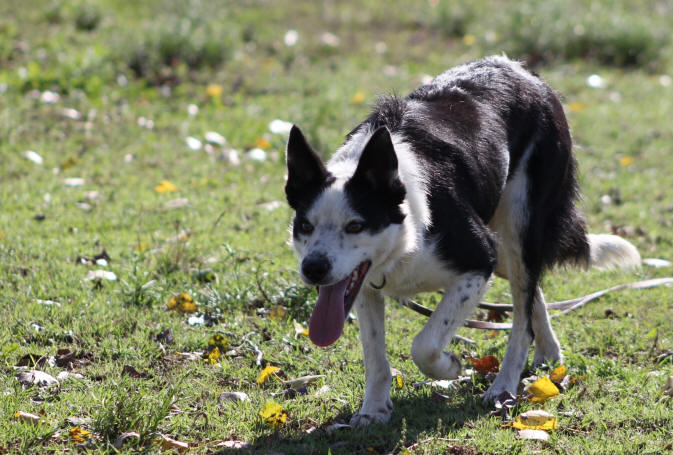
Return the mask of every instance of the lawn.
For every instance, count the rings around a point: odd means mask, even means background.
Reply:
[[[570,382],[558,396],[540,405],[524,399],[497,417],[479,400],[492,378],[470,369],[447,388],[427,384],[408,354],[413,337],[425,318],[391,301],[386,311],[388,358],[397,371],[391,396],[395,407],[390,423],[355,429],[342,426],[361,405],[365,379],[356,318],[346,326],[343,337],[330,348],[316,348],[303,333],[317,294],[302,284],[288,242],[291,213],[284,200],[286,122],[297,123],[325,158],[339,146],[345,134],[365,116],[378,95],[393,92],[404,95],[428,78],[454,65],[486,55],[503,53],[525,60],[562,94],[581,170],[582,206],[592,232],[616,232],[636,245],[644,258],[673,259],[673,44],[670,39],[672,1],[488,1],[462,5],[446,1],[226,1],[4,0],[0,5],[0,319],[0,453],[102,453],[179,451],[188,446],[189,453],[454,454],[501,453],[665,453],[673,442],[673,399],[664,387],[673,370],[672,287],[614,292],[552,322],[564,350]],[[545,277],[544,288],[548,301],[572,298],[617,284],[673,275],[670,265],[629,272],[556,270]],[[450,345],[469,369],[467,357],[504,356],[508,332],[461,329],[460,334],[477,342]],[[519,439],[517,431],[501,424],[533,408],[547,410],[559,422],[547,441]],[[509,304],[508,284],[495,278],[485,299]],[[51,385],[25,385],[29,371],[43,371],[59,382]],[[259,414],[270,401],[284,410],[266,421]],[[522,386],[551,372],[542,369],[525,371]],[[433,308],[437,293],[419,296],[418,302]],[[297,386],[292,380],[315,375]],[[489,319],[481,309],[473,318]]]

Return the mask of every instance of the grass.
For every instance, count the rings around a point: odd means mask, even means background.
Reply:
[[[671,357],[655,360],[673,346],[671,289],[620,292],[553,321],[576,385],[545,405],[560,421],[548,442],[521,441],[479,402],[488,380],[478,376],[438,400],[432,389],[411,385],[424,379],[409,357],[410,342],[424,319],[391,303],[387,311],[389,360],[404,376],[404,386],[392,390],[395,411],[388,425],[325,432],[327,425],[346,421],[361,403],[364,379],[357,323],[348,324],[338,344],[322,350],[295,333],[293,320],[305,325],[316,296],[297,279],[295,259],[286,243],[291,212],[283,202],[284,136],[270,133],[267,124],[277,118],[298,123],[323,155],[328,156],[381,92],[408,93],[428,74],[436,74],[459,62],[502,51],[529,61],[564,97],[580,163],[584,209],[592,232],[618,232],[637,245],[644,257],[673,258],[673,193],[670,188],[673,102],[671,45],[666,36],[673,15],[671,2],[563,2],[479,2],[460,8],[448,2],[401,2],[393,6],[376,2],[149,2],[8,0],[0,6],[0,319],[0,453],[115,453],[114,443],[125,431],[138,432],[121,446],[123,452],[158,452],[163,435],[189,443],[194,453],[234,452],[216,444],[223,441],[246,441],[255,453],[529,453],[660,453],[670,450],[673,422],[670,400],[660,390],[673,371]],[[548,300],[566,299],[618,283],[672,274],[670,269],[645,268],[636,273],[555,271],[544,280]],[[36,368],[54,375],[67,371],[82,374],[51,388],[22,387],[15,378],[17,364],[28,354],[39,360]],[[507,335],[461,330],[479,344],[449,346],[462,357],[504,356]],[[302,394],[291,398],[277,379],[258,387],[256,379],[266,363],[281,367],[281,379],[324,374]],[[166,310],[170,298],[184,292],[195,299],[204,325],[190,325],[191,315]],[[257,414],[272,399],[287,411],[287,422],[277,429],[264,425]],[[228,143],[190,151],[185,140],[189,135],[203,140],[207,131],[219,131]],[[218,333],[227,339],[220,360],[210,365],[197,353],[210,352],[209,340]],[[116,273],[117,281],[84,281],[87,273],[100,268]],[[508,302],[507,284],[495,280],[487,299]],[[18,411],[37,413],[44,422],[34,426],[12,417]],[[109,265],[84,265],[79,257],[90,258],[106,250]],[[233,390],[248,393],[248,402],[222,401],[220,395]],[[92,432],[81,445],[69,433],[74,425]],[[159,194],[154,189],[163,179],[173,183],[177,191]],[[265,147],[266,161],[250,160],[247,150]],[[297,44],[287,47],[283,38],[290,28],[298,32]],[[44,158],[40,166],[23,157],[29,149]],[[599,74],[603,88],[588,87],[587,76]],[[230,148],[239,151],[240,166],[227,159]],[[432,307],[438,295],[425,295],[419,300]],[[70,178],[84,178],[82,187],[64,184]],[[59,94],[58,102],[48,104],[47,90]],[[537,407],[523,402],[513,414]],[[338,45],[322,36],[327,31],[338,38]]]

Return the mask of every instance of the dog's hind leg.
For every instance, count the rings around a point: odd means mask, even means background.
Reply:
[[[350,425],[367,425],[371,423],[383,423],[389,420],[393,408],[390,396],[391,380],[392,379],[389,365],[386,356],[384,309],[384,299],[380,292],[364,287],[356,299],[356,309],[360,326],[360,336],[363,349],[365,368],[365,391],[362,409],[351,417]]]
[[[480,300],[486,288],[487,280],[489,275],[482,272],[461,274],[447,290],[441,301],[422,330],[414,339],[411,350],[412,358],[420,370],[427,376],[438,379],[448,379],[455,378],[460,374],[461,364],[457,355],[442,351],[453,337],[457,329],[462,326],[465,320],[472,312]]]
[[[544,363],[548,364],[563,363],[563,356],[561,352],[560,344],[552,329],[543,293],[538,285],[535,292],[532,311],[532,326],[535,338],[535,349],[533,365],[537,366]]]

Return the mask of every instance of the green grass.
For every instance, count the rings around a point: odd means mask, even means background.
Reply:
[[[124,431],[138,432],[123,445],[123,452],[158,452],[161,435],[190,443],[194,453],[216,453],[218,441],[245,440],[256,453],[448,453],[660,453],[670,450],[673,428],[672,402],[660,390],[673,369],[671,358],[658,363],[655,358],[673,347],[671,288],[620,292],[553,321],[576,385],[543,406],[560,420],[548,442],[521,441],[479,402],[488,381],[479,377],[451,392],[448,404],[412,383],[424,379],[409,357],[410,342],[425,320],[391,302],[387,311],[389,360],[405,377],[403,388],[393,387],[394,414],[389,424],[325,433],[328,424],[347,421],[362,403],[364,376],[356,322],[348,325],[337,344],[322,350],[296,334],[292,321],[307,323],[316,293],[301,284],[287,239],[291,213],[283,200],[285,137],[268,132],[268,123],[277,118],[298,123],[323,155],[328,156],[382,92],[408,93],[427,75],[479,56],[503,52],[529,61],[564,97],[580,164],[584,209],[592,232],[619,232],[637,245],[643,256],[673,259],[673,205],[672,176],[673,56],[669,35],[673,12],[670,2],[526,2],[477,2],[460,8],[449,2],[251,2],[148,2],[7,0],[0,5],[0,319],[0,453],[115,453],[114,443]],[[544,279],[548,300],[566,299],[618,283],[673,274],[672,270],[646,268],[636,273],[555,271]],[[70,363],[39,363],[38,368],[54,376],[69,369],[84,376],[63,380],[57,389],[23,388],[15,378],[17,364],[25,355],[58,356],[62,348],[73,354]],[[477,346],[451,345],[461,357],[504,356],[507,336],[464,329],[460,333],[478,341]],[[287,397],[279,380],[257,387],[256,379],[266,363],[281,367],[283,379],[322,374],[305,395]],[[189,325],[188,316],[166,310],[170,298],[184,291],[194,298],[207,325]],[[264,426],[257,414],[268,400],[278,401],[288,413],[286,424],[276,429]],[[228,353],[214,366],[184,353],[205,352],[214,334],[226,337]],[[218,131],[229,144],[192,152],[184,141],[189,135],[203,140],[207,131]],[[69,433],[73,416],[93,435],[78,448]],[[113,270],[118,280],[97,285],[83,279],[93,269]],[[505,282],[495,280],[487,299],[506,303],[510,297]],[[104,249],[111,259],[108,266],[86,266],[76,258],[94,256]],[[13,418],[15,411],[38,413],[44,422],[34,426]],[[217,398],[229,390],[246,392],[250,401],[228,403]],[[246,151],[267,142],[266,161],[248,160]],[[240,153],[242,163],[236,167],[221,155],[232,147]],[[176,185],[176,192],[161,194],[154,189],[164,179]],[[290,28],[299,32],[296,46],[286,46],[282,39]],[[54,105],[40,101],[48,89],[61,95]],[[45,159],[39,166],[22,156],[31,149]],[[596,73],[605,86],[591,89],[585,80]],[[339,37],[337,47],[320,38],[325,31]],[[187,204],[173,209],[165,202],[185,197]],[[83,186],[65,186],[68,178],[85,178]],[[438,295],[425,295],[419,300],[432,307]],[[513,414],[539,407],[523,402]],[[56,300],[61,306],[43,306],[38,300]],[[263,204],[274,201],[284,202],[273,211]],[[64,108],[77,110],[76,119],[64,115]],[[363,103],[350,102],[358,92],[366,97]],[[264,353],[261,367],[253,344]],[[197,115],[187,113],[191,103],[199,107]],[[130,365],[141,378],[124,372]],[[212,83],[223,89],[213,97]]]

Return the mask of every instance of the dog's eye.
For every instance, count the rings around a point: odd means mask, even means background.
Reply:
[[[359,221],[351,221],[346,225],[345,230],[347,233],[352,234],[360,233],[364,228],[364,223],[363,223]]]
[[[304,234],[308,234],[312,232],[314,230],[314,226],[309,222],[305,220],[303,220],[298,223],[299,231]]]

